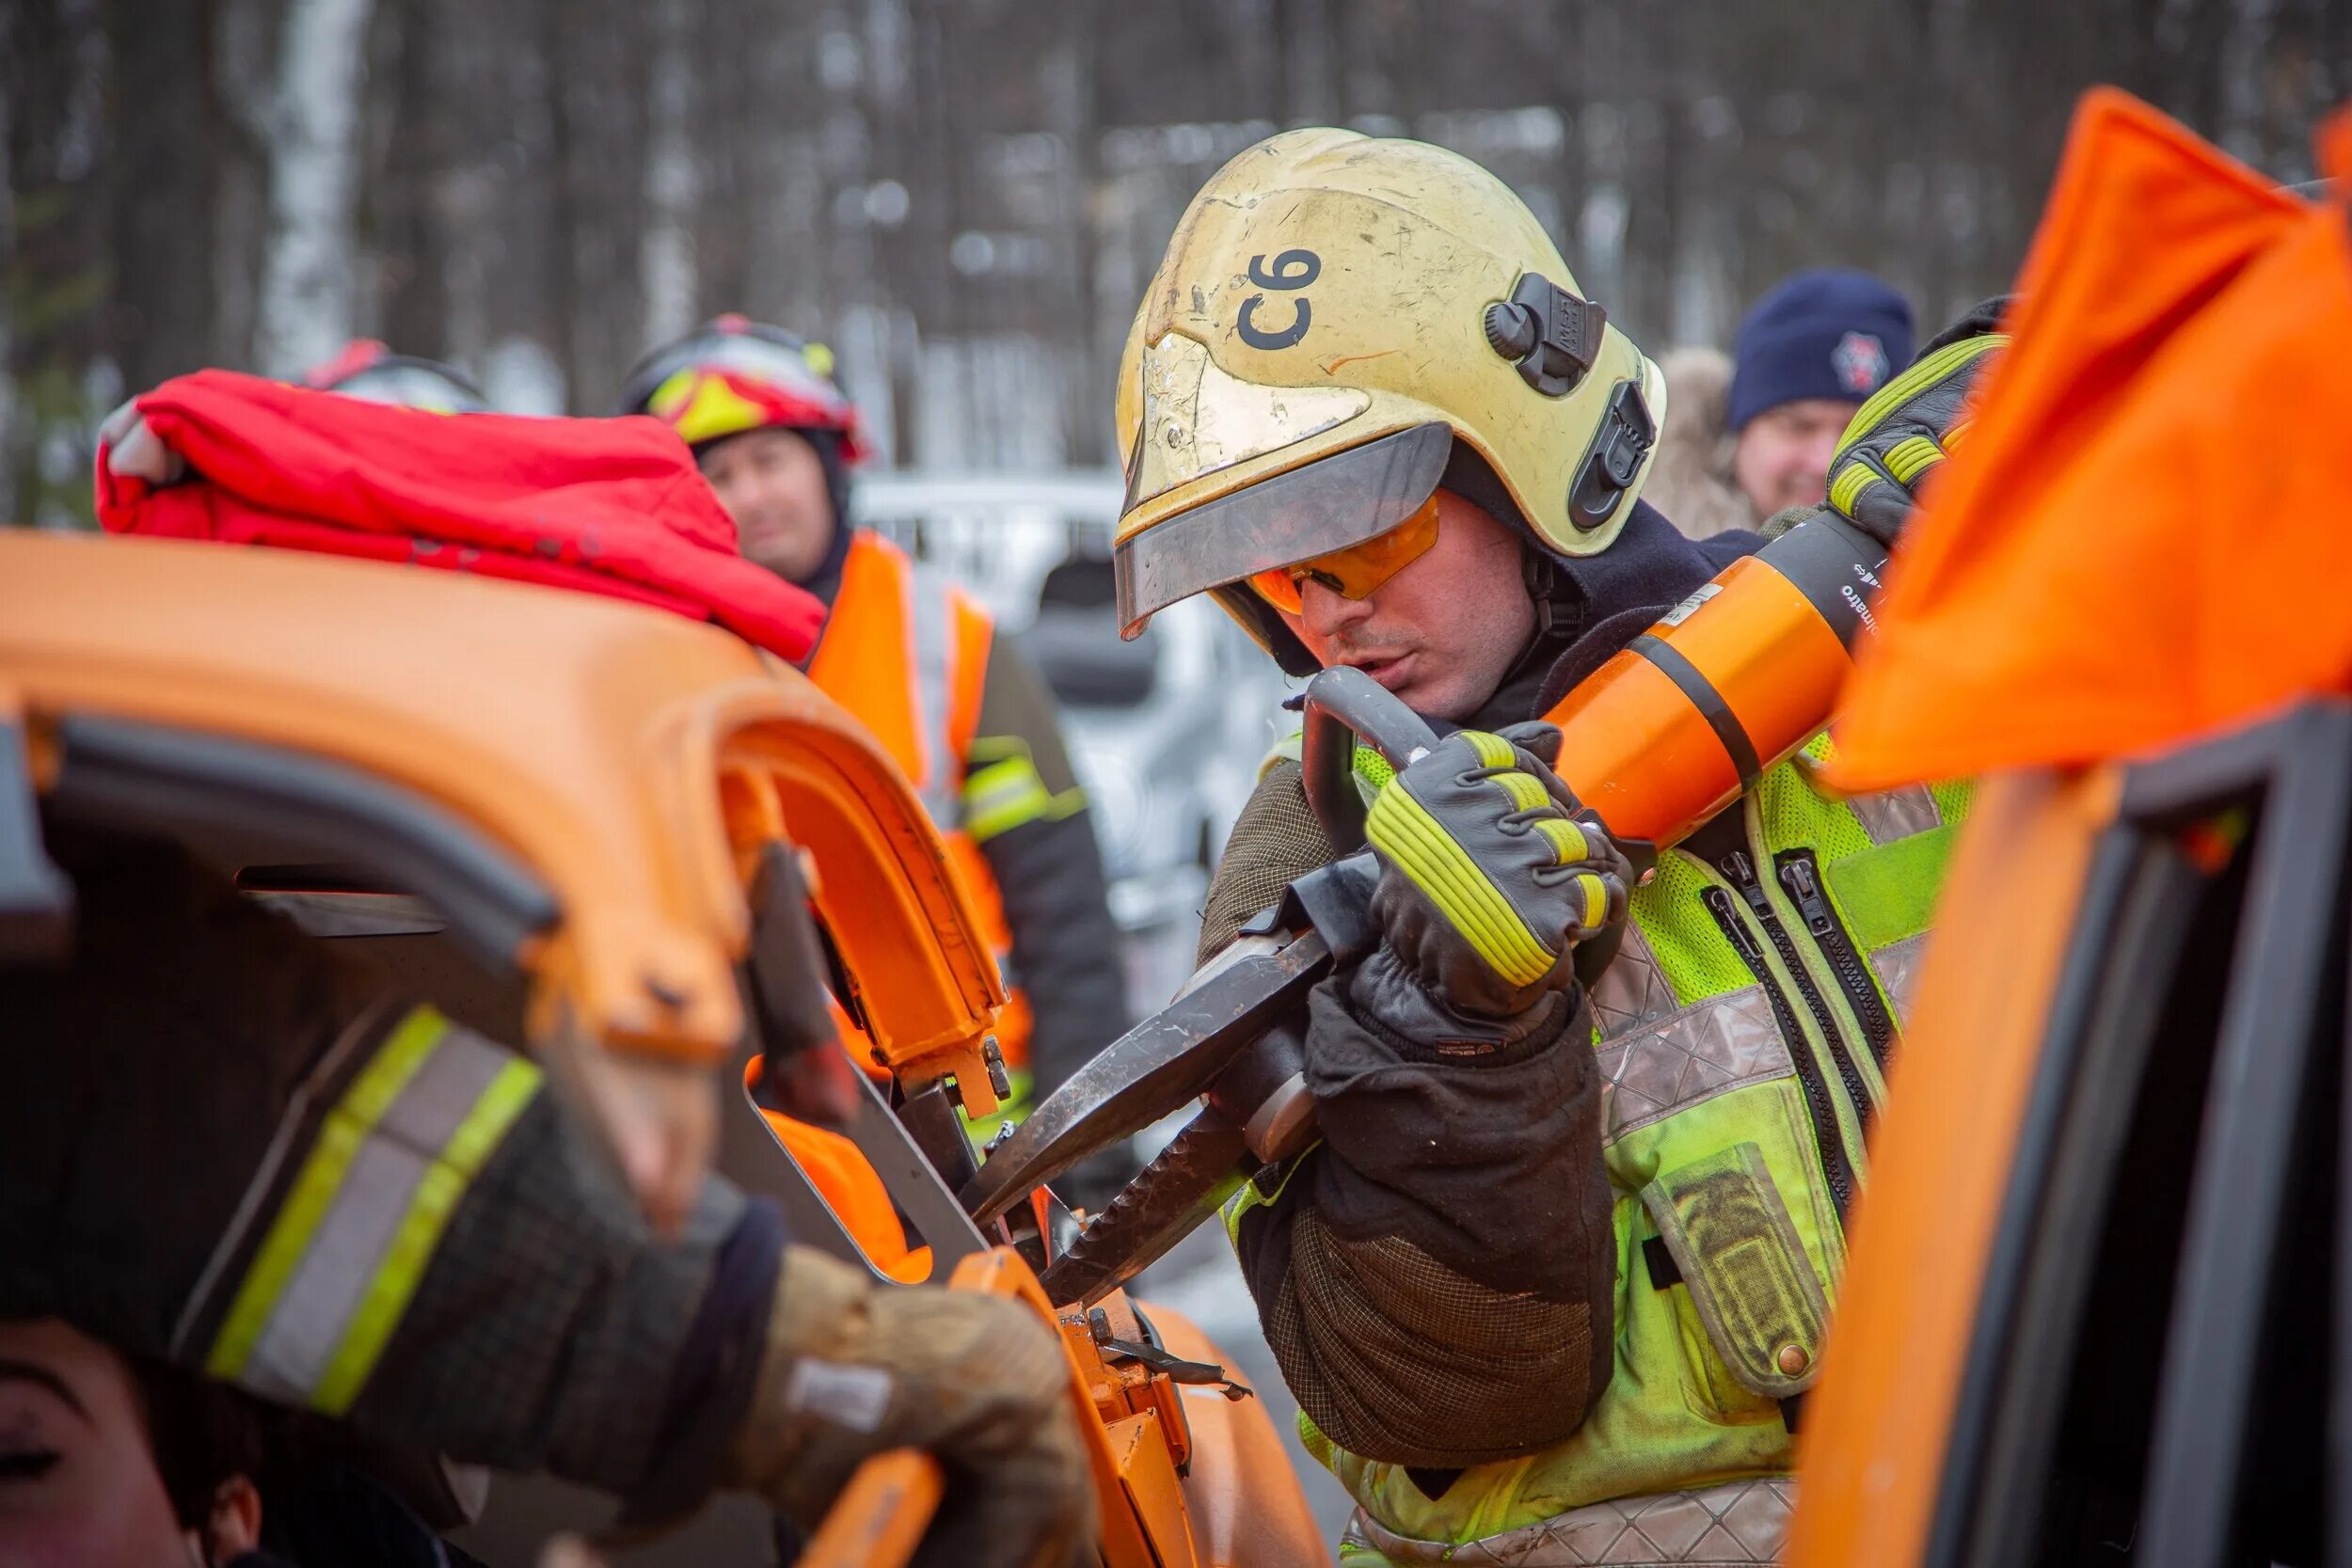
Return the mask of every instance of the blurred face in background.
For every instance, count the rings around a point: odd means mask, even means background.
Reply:
[[[1423,717],[1457,721],[1468,718],[1492,695],[1534,634],[1535,611],[1526,588],[1518,536],[1467,499],[1440,490],[1438,537],[1431,546],[1362,599],[1349,599],[1311,577],[1299,582],[1301,613],[1282,617],[1322,666],[1358,666]]]
[[[697,452],[698,465],[736,523],[740,555],[799,584],[815,576],[826,558],[836,526],[823,464],[810,439],[789,429],[770,426],[707,444]]]
[[[56,1320],[0,1323],[0,1562],[18,1568],[150,1568],[219,1561],[252,1548],[258,1532],[259,1500],[242,1479],[224,1484],[222,1504],[205,1531],[182,1529],[154,1460],[143,1407],[127,1363],[112,1351]]]
[[[1755,510],[1759,522],[1790,506],[1817,506],[1826,499],[1829,463],[1858,404],[1836,399],[1814,398],[1784,404],[1758,414],[1740,431],[1734,456],[1735,482]]]

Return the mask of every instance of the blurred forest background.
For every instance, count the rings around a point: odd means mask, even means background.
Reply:
[[[360,333],[468,366],[505,407],[600,414],[638,353],[717,309],[739,309],[829,341],[896,465],[969,470],[1110,466],[1110,381],[1130,313],[1185,199],[1232,152],[1280,126],[1328,121],[1444,143],[1496,168],[1554,230],[1584,287],[1647,348],[1725,338],[1743,303],[1794,265],[1836,261],[1876,267],[1909,292],[1927,325],[2004,284],[2022,255],[2077,92],[2103,80],[2135,90],[2281,180],[2308,179],[2311,126],[2352,87],[2352,0],[9,0],[0,10],[6,201],[0,209],[0,492],[13,519],[64,524],[87,510],[90,426],[125,394],[205,363],[293,373]]]

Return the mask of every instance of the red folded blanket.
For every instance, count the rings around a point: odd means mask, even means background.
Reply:
[[[487,414],[443,415],[367,402],[214,369],[167,382],[135,403],[150,432],[188,465],[186,480],[160,485],[111,469],[103,444],[97,464],[98,519],[108,531],[283,547],[457,570],[635,600],[718,625],[792,661],[806,657],[825,614],[814,596],[736,555],[734,525],[675,434],[654,419],[546,419]]]

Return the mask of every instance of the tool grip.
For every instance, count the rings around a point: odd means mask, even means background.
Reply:
[[[1302,766],[1306,795],[1337,856],[1343,857],[1364,847],[1367,808],[1353,778],[1354,751],[1359,739],[1399,770],[1439,743],[1433,729],[1395,696],[1359,670],[1343,665],[1323,669],[1308,682],[1303,698]]]
[[[904,1568],[916,1551],[944,1497],[945,1475],[936,1458],[917,1449],[898,1449],[873,1456],[858,1466],[797,1560],[802,1568]]]

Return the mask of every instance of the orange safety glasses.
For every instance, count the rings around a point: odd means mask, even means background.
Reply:
[[[1361,543],[1300,562],[1256,572],[1246,580],[1256,594],[1279,610],[1295,616],[1303,613],[1302,582],[1310,578],[1342,596],[1355,601],[1368,597],[1394,576],[1431,548],[1438,538],[1439,520],[1438,496],[1434,493],[1414,514],[1393,528]]]

